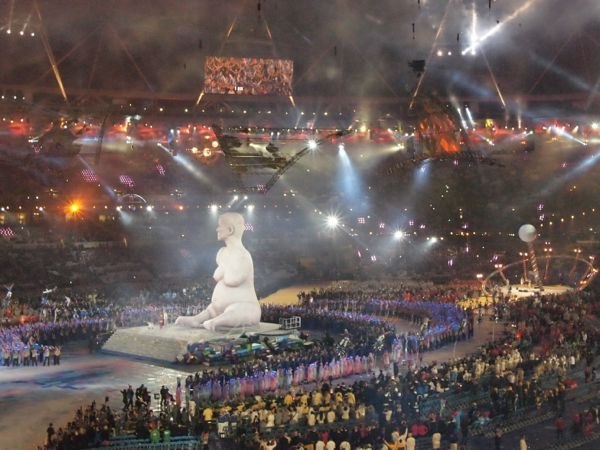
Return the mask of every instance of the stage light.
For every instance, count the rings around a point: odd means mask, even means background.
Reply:
[[[218,205],[216,204],[212,204],[211,206],[210,204],[210,209],[213,213],[217,212],[218,208]]]
[[[591,124],[591,128],[594,130],[598,130],[599,126],[600,127],[599,123],[595,122]]]
[[[308,141],[308,148],[311,150],[316,150],[318,146],[317,142],[314,140],[312,139]]]
[[[345,151],[345,147],[344,143],[340,143],[338,146],[338,150],[339,152],[343,152]]]
[[[147,205],[146,208],[147,211],[150,212],[153,210],[153,206],[151,205]]]
[[[444,56],[443,55],[443,51],[442,50],[438,50],[437,52],[437,56],[440,57]]]
[[[73,204],[69,205],[69,210],[72,214],[76,214],[80,209],[80,205],[77,203],[71,203]]]
[[[214,142],[213,140],[211,144],[213,148],[217,148],[219,145],[218,141],[215,140]]]
[[[361,133],[365,133],[367,132],[367,128],[366,124],[362,124],[359,128],[359,132]]]
[[[431,243],[434,244],[438,242],[438,238],[436,237],[431,237],[430,240]]]
[[[339,218],[333,215],[329,215],[326,220],[326,224],[328,228],[333,229],[338,227],[339,225]]]
[[[252,204],[248,205],[247,204],[247,209],[250,213],[251,212],[254,210],[254,205]]]
[[[394,232],[393,236],[394,240],[401,240],[405,235],[403,231],[399,230],[398,230]]]

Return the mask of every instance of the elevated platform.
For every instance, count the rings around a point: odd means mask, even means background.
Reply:
[[[563,285],[545,285],[541,288],[530,285],[511,285],[509,286],[504,286],[500,289],[503,294],[518,298],[529,297],[537,294],[548,295],[558,295],[573,290],[571,287]]]
[[[271,336],[277,333],[280,328],[279,324],[261,322],[260,324],[252,327],[244,327],[213,331],[202,329],[188,329],[169,325],[163,328],[147,326],[117,329],[113,335],[109,338],[102,348],[102,352],[120,355],[162,364],[174,362],[176,357],[185,353],[189,344],[229,340],[233,340],[244,334]]]

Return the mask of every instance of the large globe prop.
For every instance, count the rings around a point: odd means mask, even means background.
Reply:
[[[537,233],[536,229],[533,225],[529,224],[525,224],[520,227],[518,233],[519,237],[523,242],[530,243],[534,241],[537,237]]]

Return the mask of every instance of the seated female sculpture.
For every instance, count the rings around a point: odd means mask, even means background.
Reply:
[[[219,216],[217,231],[217,239],[225,242],[225,247],[220,248],[216,257],[217,267],[214,273],[213,278],[217,283],[214,289],[210,305],[196,316],[179,316],[174,325],[196,328],[202,327],[213,331],[217,328],[240,327],[260,324],[261,310],[254,288],[254,274],[252,257],[243,244],[241,239],[244,231],[244,217],[237,213],[226,213]]]

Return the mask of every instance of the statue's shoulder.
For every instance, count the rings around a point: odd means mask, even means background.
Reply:
[[[253,260],[250,253],[243,245],[230,246],[221,247],[217,253],[217,258],[234,258],[238,259],[240,258]]]

